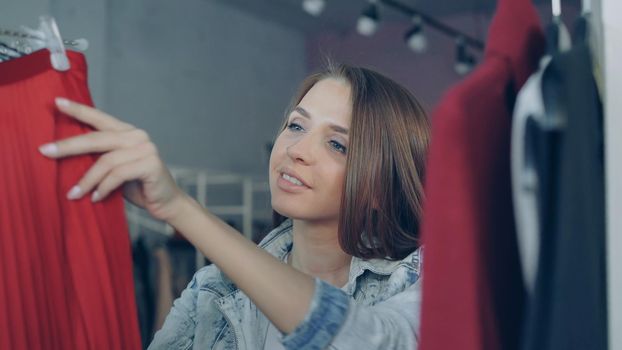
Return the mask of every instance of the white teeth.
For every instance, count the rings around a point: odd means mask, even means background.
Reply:
[[[291,183],[302,187],[303,183],[297,179],[293,177],[288,175],[288,174],[283,173],[282,176],[282,178],[290,182]]]

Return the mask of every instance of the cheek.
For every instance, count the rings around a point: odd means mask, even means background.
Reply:
[[[285,148],[284,143],[281,136],[279,136],[275,141],[270,154],[270,159],[269,163],[270,165],[270,169],[273,169],[279,162],[285,154]]]
[[[338,197],[340,198],[343,191],[345,180],[346,172],[345,165],[340,162],[337,162],[328,167],[323,171],[324,175],[325,183],[329,186],[326,186],[326,190],[330,192],[334,197]]]
[[[275,141],[270,154],[269,164],[268,171],[268,180],[271,187],[275,186],[277,174],[276,175],[276,170],[284,161],[287,156],[286,149],[286,142],[284,142],[283,137],[279,136]]]

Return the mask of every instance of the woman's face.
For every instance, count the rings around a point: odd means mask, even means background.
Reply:
[[[348,132],[351,120],[350,86],[344,81],[329,78],[317,82],[307,93],[294,110],[288,117],[287,126],[276,139],[270,158],[269,178],[273,209],[285,216],[295,219],[314,221],[332,221],[338,219],[346,169],[346,157],[348,150]]]

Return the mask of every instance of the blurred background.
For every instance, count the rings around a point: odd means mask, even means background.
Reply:
[[[87,38],[90,46],[85,52],[88,61],[91,92],[97,107],[145,130],[149,133],[182,186],[250,238],[257,240],[270,227],[271,214],[266,183],[269,151],[289,100],[304,77],[318,68],[326,57],[342,62],[373,68],[405,85],[421,100],[430,114],[445,91],[468,74],[482,57],[482,49],[496,0],[401,0],[402,7],[385,5],[363,0],[190,0],[176,1],[154,0],[0,0],[0,24],[3,28],[36,27],[39,14],[54,15],[64,39]],[[139,247],[135,256],[150,260],[154,268],[148,268],[136,279],[143,279],[144,291],[170,272],[165,265],[176,271],[167,288],[173,291],[169,299],[178,293],[196,268],[207,262],[180,239],[166,225],[152,222],[133,208],[128,208],[133,240]],[[561,18],[570,25],[580,13],[580,0],[563,0]],[[156,323],[167,313],[144,304],[142,317]],[[551,20],[551,1],[536,2],[544,25]],[[614,185],[617,196],[610,196],[610,208],[620,208],[619,185]],[[441,24],[443,31],[422,21],[421,15]],[[148,298],[153,306],[163,296],[154,294]],[[154,327],[143,325],[143,336],[148,337]],[[153,251],[166,246],[167,255]],[[420,11],[420,16],[413,16],[408,9]],[[613,170],[620,172],[619,162]]]
[[[407,86],[431,110],[446,88],[463,77],[455,71],[456,56],[456,40],[424,25],[422,29],[427,40],[425,52],[415,52],[405,43],[404,36],[413,25],[413,18],[388,6],[380,6],[377,31],[367,37],[357,32],[357,20],[368,5],[367,0],[326,0],[322,12],[314,16],[304,10],[302,0],[188,0],[184,1],[134,0],[79,1],[75,0],[12,0],[0,14],[0,22],[4,27],[36,26],[39,14],[52,13],[64,38],[87,38],[91,44],[86,53],[89,65],[91,91],[97,107],[149,131],[166,161],[175,165],[205,167],[260,176],[264,174],[267,156],[265,145],[273,140],[287,103],[301,80],[320,65],[324,56],[340,61],[372,67]],[[494,0],[475,0],[447,1],[402,1],[484,43],[495,4]],[[563,16],[571,23],[578,13],[579,1],[563,1]],[[538,1],[544,22],[550,19],[550,3]],[[469,48],[471,54],[479,58],[480,50]]]
[[[50,13],[55,17],[62,35],[65,39],[86,38],[89,42],[87,55],[91,90],[96,106],[105,111],[148,131],[166,162],[173,167],[210,170],[219,174],[231,174],[232,178],[220,186],[209,186],[211,203],[220,207],[243,202],[243,185],[233,177],[250,176],[254,208],[223,210],[242,229],[244,223],[239,212],[253,211],[253,218],[246,222],[246,231],[260,232],[271,217],[265,181],[270,145],[276,134],[288,102],[302,79],[320,66],[326,57],[342,62],[374,68],[406,86],[419,98],[430,113],[445,90],[464,76],[481,58],[481,46],[472,45],[460,46],[456,36],[449,35],[425,24],[416,26],[417,18],[401,8],[379,4],[371,15],[368,0],[188,0],[184,1],[146,0],[79,1],[75,0],[22,0],[9,2],[0,14],[1,26],[17,28],[22,25],[36,26],[39,14]],[[485,42],[488,25],[495,8],[495,0],[464,0],[458,1],[410,0],[394,2],[417,10],[481,44]],[[571,24],[581,9],[579,0],[564,0],[562,17]],[[551,2],[537,0],[543,23],[551,19]],[[371,16],[375,23],[360,23],[361,16]],[[406,35],[414,31],[416,35],[409,45]]]

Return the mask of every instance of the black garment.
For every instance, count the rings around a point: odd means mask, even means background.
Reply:
[[[541,246],[535,295],[529,302],[529,308],[525,323],[525,334],[523,346],[524,350],[571,349],[607,349],[606,275],[605,254],[605,224],[604,173],[602,107],[593,75],[589,48],[584,40],[584,33],[579,32],[579,40],[570,51],[554,55],[543,78],[543,95],[547,112],[552,118],[560,117],[563,122],[561,129],[555,132],[541,130],[537,156],[539,177],[548,181],[540,194],[541,226]],[[586,29],[584,23],[579,23],[579,31]]]
[[[143,349],[147,349],[146,348],[153,336],[154,312],[155,299],[153,290],[154,283],[151,270],[152,269],[153,259],[142,237],[132,244],[133,267],[136,301],[140,328],[141,338]]]

